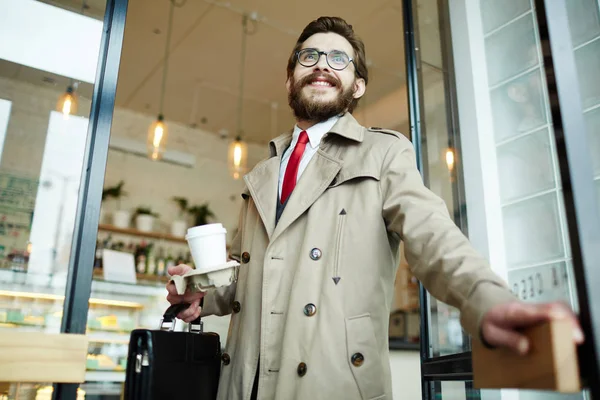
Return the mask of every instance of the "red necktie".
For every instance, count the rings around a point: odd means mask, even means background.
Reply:
[[[310,142],[306,131],[301,131],[298,141],[291,155],[286,168],[282,188],[281,198],[280,200],[282,205],[285,202],[293,190],[296,184],[299,165],[307,143]]]

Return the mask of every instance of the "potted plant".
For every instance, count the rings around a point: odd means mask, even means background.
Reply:
[[[149,207],[138,207],[135,211],[134,216],[135,224],[137,230],[145,232],[151,232],[153,229],[154,220],[159,216],[157,213],[152,212]]]
[[[208,219],[215,216],[213,212],[210,209],[208,203],[204,203],[204,204],[191,207],[188,209],[188,213],[193,216],[194,220],[194,226],[204,225],[209,223]]]
[[[174,220],[171,225],[171,235],[179,237],[184,237],[186,233],[188,226],[188,222],[186,219],[186,215],[188,212],[188,199],[181,197],[173,197],[172,200],[178,205],[179,209],[179,213],[177,219]]]
[[[122,228],[128,228],[130,219],[130,211],[121,209],[121,197],[128,195],[123,189],[124,181],[120,181],[116,186],[104,188],[102,194],[102,198],[103,204],[107,200],[112,198],[116,200],[117,208],[113,215],[113,219],[112,223],[117,227]],[[100,220],[103,221],[102,210],[101,211],[101,216]]]

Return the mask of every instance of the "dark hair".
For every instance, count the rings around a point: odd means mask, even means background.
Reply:
[[[296,53],[301,49],[304,42],[313,35],[319,33],[335,33],[345,38],[351,45],[354,51],[354,60],[357,76],[363,79],[368,85],[368,70],[366,61],[365,48],[364,44],[360,38],[354,32],[352,25],[348,24],[344,19],[337,17],[320,17],[307,25],[299,37],[293,50],[289,58],[287,68],[287,79],[291,78],[296,65]],[[349,110],[355,109],[358,99],[355,99]]]

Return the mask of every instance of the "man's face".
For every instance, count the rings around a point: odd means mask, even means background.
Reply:
[[[350,104],[355,98],[360,98],[365,92],[365,81],[361,78],[357,78],[354,64],[350,63],[344,70],[335,70],[328,65],[325,55],[321,55],[316,65],[310,67],[306,67],[297,62],[292,76],[286,83],[289,95],[289,103],[295,114],[297,119],[318,122],[326,120],[347,110]],[[355,55],[351,44],[343,37],[334,33],[320,33],[312,36],[305,41],[301,49],[311,48],[326,52],[341,50],[353,59]]]

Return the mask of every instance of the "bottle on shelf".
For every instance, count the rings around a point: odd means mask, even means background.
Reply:
[[[159,276],[165,276],[166,274],[166,260],[164,254],[164,249],[160,247],[158,254],[156,264],[156,275]]]
[[[146,246],[147,248],[145,241],[143,241],[137,246],[136,251],[134,256],[136,265],[136,272],[140,274],[144,274],[146,270],[146,257],[147,259]]]
[[[185,259],[183,254],[184,253],[180,251],[178,255],[176,260],[176,264],[175,265],[185,264]]]
[[[154,244],[152,243],[147,246],[146,261],[145,275],[155,275],[156,273],[156,252],[154,249]]]
[[[103,265],[102,262],[103,243],[99,240],[97,240],[95,254],[94,266],[92,267],[95,269],[101,269]]]
[[[106,249],[112,249],[112,247],[114,243],[112,239],[112,235],[109,234],[105,240],[104,240],[103,244],[103,248]]]
[[[176,261],[172,255],[170,249],[166,258],[165,272],[165,276],[168,276],[168,268],[172,266],[176,265],[175,262]]]

